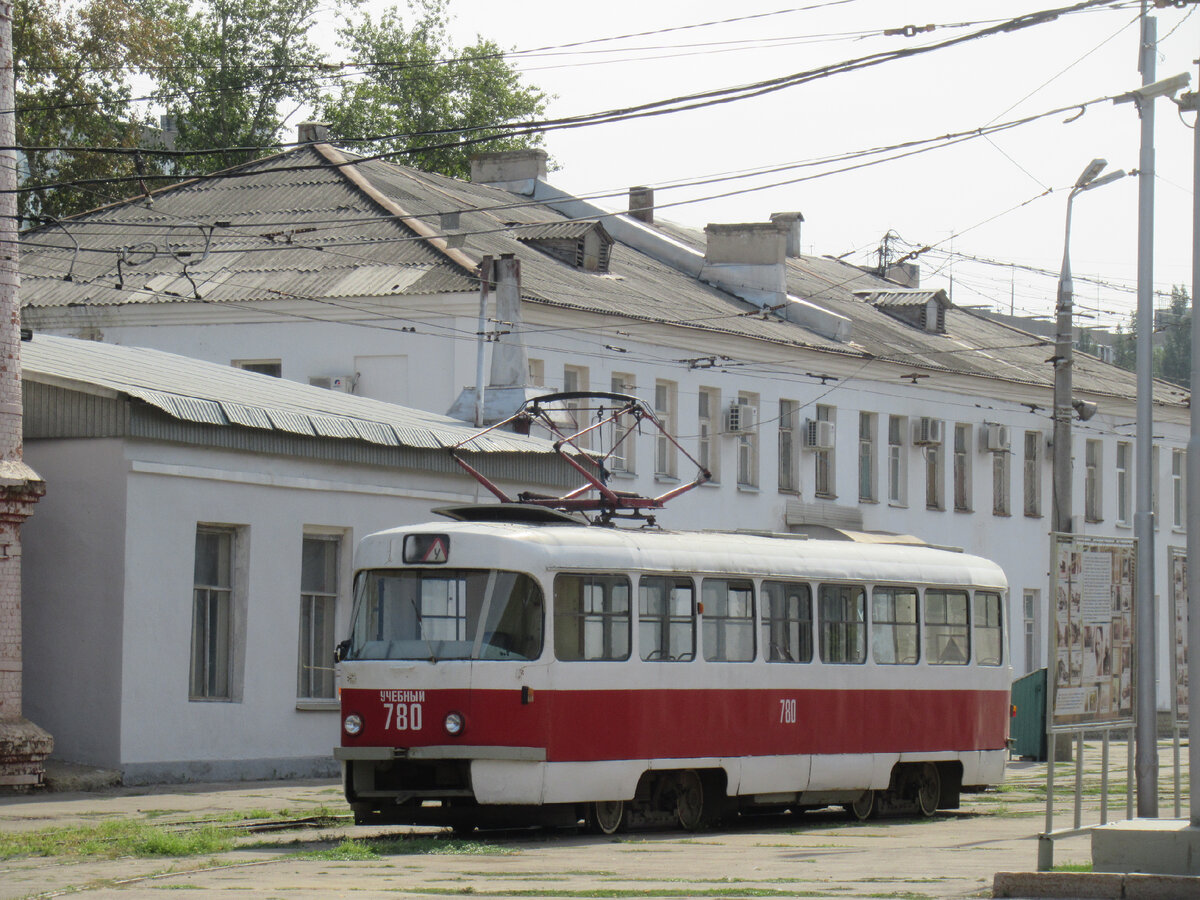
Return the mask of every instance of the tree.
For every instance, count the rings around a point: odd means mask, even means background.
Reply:
[[[175,46],[171,26],[152,13],[148,0],[89,0],[68,6],[61,0],[17,0],[14,10],[13,36],[16,83],[17,141],[21,147],[78,146],[134,149],[143,139],[148,120],[130,105],[130,76],[165,61]],[[132,155],[69,151],[25,152],[18,163],[22,185],[46,185],[134,175],[139,167]],[[126,186],[84,185],[40,188],[18,195],[18,211],[24,217],[60,217],[88,209],[130,193]],[[143,160],[147,172],[154,170],[154,159]]]
[[[359,79],[344,81],[339,91],[325,95],[319,112],[330,124],[334,139],[388,136],[372,145],[372,152],[411,151],[398,162],[456,177],[470,176],[469,156],[475,152],[540,146],[542,135],[505,137],[496,125],[542,118],[547,100],[545,93],[522,82],[520,75],[506,63],[498,45],[478,37],[474,45],[457,51],[446,34],[447,0],[408,0],[413,23],[407,26],[397,7],[384,12],[377,21],[368,13],[353,21],[348,20],[340,33],[340,44],[364,71]],[[466,138],[486,137],[489,133],[494,136],[476,145],[439,147]]]
[[[203,172],[224,168],[262,155],[270,145],[277,143],[287,116],[318,99],[319,73],[325,61],[319,49],[308,37],[318,6],[318,0],[211,0],[198,7],[181,0],[174,0],[165,11],[181,41],[177,63],[163,70],[159,79],[159,96],[178,126],[177,150],[221,149],[217,153],[188,159],[187,168]],[[285,104],[294,108],[286,115],[280,111]]]
[[[1169,314],[1164,324],[1161,353],[1156,354],[1156,375],[1166,380],[1185,387],[1190,386],[1191,374],[1191,322],[1190,301],[1187,288],[1176,284],[1172,288]]]
[[[1129,328],[1127,332],[1118,324],[1112,345],[1114,353],[1113,361],[1118,367],[1131,371],[1136,371],[1137,343],[1137,327],[1136,314],[1131,314]]]

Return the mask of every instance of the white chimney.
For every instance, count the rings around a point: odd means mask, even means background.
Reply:
[[[654,223],[654,189],[647,186],[636,186],[629,189],[629,216],[650,226]]]
[[[770,221],[787,229],[786,248],[786,255],[790,258],[798,258],[802,257],[801,238],[801,225],[804,221],[803,213],[797,212],[781,212],[773,213],[770,217]]]
[[[329,140],[329,123],[310,121],[298,123],[297,139],[299,143],[327,143]]]
[[[496,186],[518,193],[532,194],[538,180],[544,180],[547,175],[547,152],[539,149],[522,149],[524,150],[502,151],[477,154],[471,158],[471,182]]]

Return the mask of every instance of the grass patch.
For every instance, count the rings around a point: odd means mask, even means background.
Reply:
[[[418,836],[401,836],[357,839],[346,839],[335,845],[324,849],[293,854],[291,858],[336,861],[369,861],[397,855],[515,855],[518,851],[492,844],[476,841],[453,838]]]
[[[241,830],[205,825],[188,829],[169,829],[140,821],[114,820],[87,826],[75,826],[0,834],[0,859],[23,857],[99,857],[104,858],[131,857],[186,857],[224,852],[233,847],[235,838],[242,834]]]
[[[1067,863],[1053,866],[1052,871],[1058,872],[1077,873],[1091,873],[1093,870],[1093,864],[1090,862],[1084,862],[1080,863]]]

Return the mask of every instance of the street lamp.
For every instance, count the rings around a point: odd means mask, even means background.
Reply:
[[[1108,162],[1103,159],[1094,159],[1079,176],[1067,197],[1063,259],[1058,283],[1056,332],[1054,398],[1052,521],[1054,531],[1064,533],[1072,532],[1071,457],[1071,417],[1074,406],[1072,400],[1073,330],[1073,285],[1069,259],[1072,204],[1078,194],[1108,184],[1125,176],[1124,169],[1100,175]]]

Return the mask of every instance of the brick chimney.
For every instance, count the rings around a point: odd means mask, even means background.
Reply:
[[[646,186],[636,186],[629,189],[629,216],[648,225],[654,224],[654,189]]]
[[[786,255],[790,258],[798,258],[802,257],[801,238],[801,226],[804,221],[804,216],[799,211],[794,212],[779,212],[771,214],[770,221],[786,229]]]

